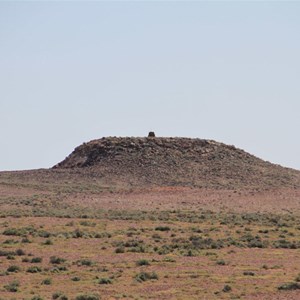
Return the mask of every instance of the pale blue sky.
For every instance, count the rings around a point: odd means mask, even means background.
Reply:
[[[50,167],[65,158],[75,147],[84,142],[105,136],[146,136],[149,130],[154,130],[158,136],[181,136],[207,138],[234,145],[268,161],[300,169],[300,2],[158,2],[0,2],[0,124],[1,128],[0,153],[0,170],[32,169]]]

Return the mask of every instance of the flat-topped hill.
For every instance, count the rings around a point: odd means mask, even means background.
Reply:
[[[64,160],[53,167],[55,169],[77,169],[79,173],[105,178],[107,182],[121,182],[135,186],[151,185],[168,186],[180,186],[214,188],[226,188],[233,189],[254,188],[261,189],[287,187],[300,188],[300,172],[292,169],[282,167],[260,159],[238,148],[214,141],[201,139],[183,138],[150,137],[146,138],[128,137],[107,137],[82,144],[78,147]]]

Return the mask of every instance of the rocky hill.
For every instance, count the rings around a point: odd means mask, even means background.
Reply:
[[[135,186],[153,185],[158,186],[182,186],[202,188],[239,189],[243,188],[260,189],[287,187],[300,188],[300,172],[264,161],[236,147],[210,140],[183,138],[147,137],[143,138],[127,137],[107,137],[82,144],[78,147],[64,160],[53,167],[53,169],[76,170],[80,173],[89,176],[103,178],[107,182],[115,183],[120,182]]]

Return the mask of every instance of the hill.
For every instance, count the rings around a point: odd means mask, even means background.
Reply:
[[[141,187],[145,185],[166,186],[177,186],[220,189],[242,189],[249,188],[262,189],[286,187],[300,188],[300,172],[264,161],[236,147],[210,140],[186,138],[176,138],[154,137],[143,138],[129,137],[107,137],[82,144],[78,147],[64,160],[53,167],[53,169],[77,170],[84,174],[103,178],[110,182],[128,184]]]

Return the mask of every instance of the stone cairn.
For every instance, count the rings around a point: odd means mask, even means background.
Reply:
[[[148,137],[155,137],[155,133],[152,131],[151,130],[148,134]]]

